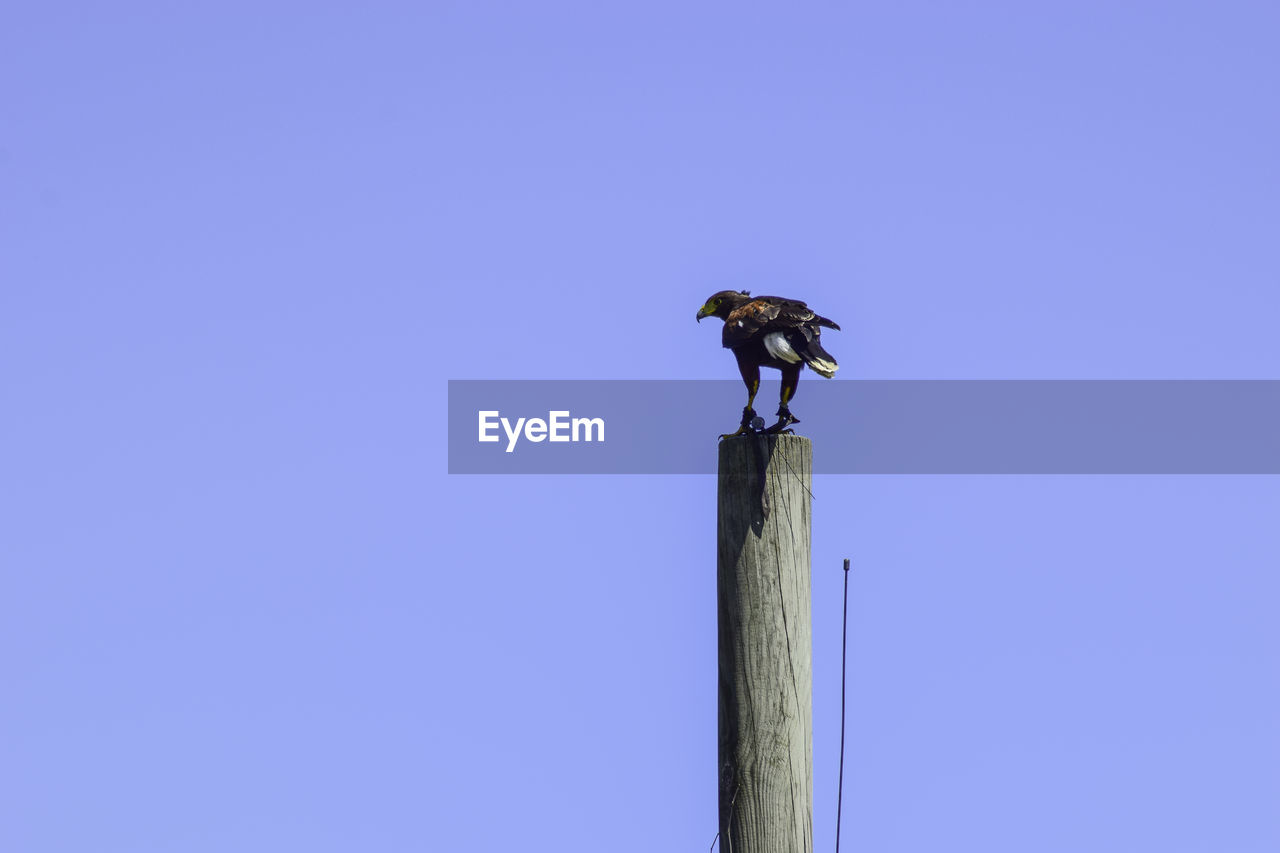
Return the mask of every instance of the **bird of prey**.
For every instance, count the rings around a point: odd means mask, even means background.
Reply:
[[[788,425],[799,422],[789,410],[788,403],[795,394],[801,370],[806,365],[824,377],[831,378],[838,368],[836,361],[820,344],[821,327],[841,329],[836,323],[813,312],[801,301],[769,296],[751,297],[749,292],[724,290],[712,295],[698,311],[697,320],[711,316],[724,320],[722,344],[733,351],[749,395],[739,429],[723,438],[755,432],[752,422],[757,418],[752,405],[760,383],[760,366],[778,369],[782,372],[781,398],[777,423],[763,431],[769,433],[789,432]]]

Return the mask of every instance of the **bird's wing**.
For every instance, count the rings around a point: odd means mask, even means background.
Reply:
[[[777,307],[765,299],[755,299],[740,306],[732,311],[726,319],[722,335],[723,346],[727,348],[736,347],[749,341],[777,315]]]
[[[766,296],[759,299],[770,301],[779,307],[778,317],[774,320],[775,328],[794,328],[800,326],[824,326],[840,331],[840,326],[828,318],[818,315],[809,308],[805,302],[777,297],[770,297]]]
[[[796,329],[819,319],[804,302],[776,297],[759,297],[735,309],[726,319],[722,337],[724,347],[731,348],[750,341],[758,332]]]
[[[778,328],[793,328],[817,320],[817,315],[809,308],[805,302],[776,297],[761,297],[764,299],[769,300],[776,306],[777,312],[771,323]]]

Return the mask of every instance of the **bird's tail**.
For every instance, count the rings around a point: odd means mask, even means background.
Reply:
[[[818,340],[814,339],[809,341],[801,355],[805,362],[813,370],[826,378],[832,378],[838,369],[838,365],[835,359],[823,348]]]

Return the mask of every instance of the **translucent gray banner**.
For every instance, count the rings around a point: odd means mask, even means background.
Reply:
[[[1280,474],[1280,381],[1093,381],[826,381],[806,376],[790,408],[801,421],[794,430],[813,439],[814,472],[833,474]],[[718,435],[736,430],[745,398],[743,383],[735,380],[450,380],[449,385],[449,472],[456,474],[642,474],[714,474]],[[771,424],[778,399],[777,381],[763,383],[754,408]]]

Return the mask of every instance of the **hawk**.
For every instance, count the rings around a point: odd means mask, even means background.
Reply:
[[[757,418],[752,404],[759,387],[761,366],[781,370],[782,380],[778,423],[763,431],[767,433],[791,432],[786,427],[799,421],[790,411],[788,405],[795,393],[802,368],[806,365],[825,378],[832,378],[838,367],[836,361],[820,344],[821,328],[841,329],[836,323],[815,313],[802,301],[770,296],[751,297],[749,292],[724,290],[712,295],[698,311],[697,320],[712,316],[724,319],[722,344],[733,351],[749,395],[739,429],[723,438],[755,432],[751,422]]]

